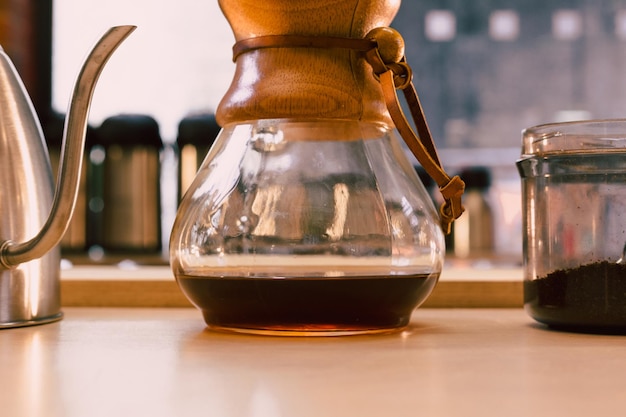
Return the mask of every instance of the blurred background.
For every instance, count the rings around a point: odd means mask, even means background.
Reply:
[[[200,163],[218,129],[211,117],[233,76],[234,66],[231,59],[232,33],[215,0],[106,0],[0,0],[0,43],[17,67],[34,102],[48,139],[53,163],[58,156],[63,119],[75,77],[88,50],[109,26],[134,23],[138,28],[112,58],[101,77],[95,93],[91,113],[83,190],[72,226],[63,242],[64,256],[73,262],[114,262],[165,263],[169,232],[180,196]],[[521,132],[524,128],[548,122],[594,118],[621,118],[626,100],[626,0],[405,0],[393,25],[405,38],[407,59],[414,71],[414,81],[447,172],[461,175],[468,185],[467,214],[447,240],[450,260],[488,266],[497,263],[520,264],[522,246],[520,184],[514,161],[519,157]]]

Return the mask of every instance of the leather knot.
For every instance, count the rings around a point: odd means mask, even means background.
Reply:
[[[458,176],[454,176],[448,183],[440,187],[440,191],[445,200],[440,209],[440,214],[443,230],[448,235],[451,231],[451,225],[454,220],[461,216],[465,209],[462,204],[462,198],[465,188],[465,182]]]

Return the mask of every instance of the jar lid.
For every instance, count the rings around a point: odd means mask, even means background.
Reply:
[[[48,147],[60,150],[63,142],[65,120],[66,115],[52,111],[42,122],[42,128]],[[85,147],[89,148],[97,143],[97,132],[95,128],[88,123],[85,136]]]
[[[605,119],[603,120],[590,120],[545,124],[525,129],[522,133],[522,156],[544,156],[562,154],[569,154],[626,152],[626,119]]]
[[[98,129],[99,138],[103,145],[114,145],[133,146],[140,145],[158,148],[162,148],[163,144],[157,121],[151,116],[139,114],[120,114],[106,118]]]
[[[177,143],[180,148],[188,144],[195,145],[206,145],[210,146],[215,140],[221,129],[216,120],[215,115],[211,113],[199,114],[190,115],[184,118],[179,122],[178,129]]]
[[[473,167],[467,167],[462,169],[458,174],[464,182],[466,190],[477,190],[484,191],[488,189],[491,185],[491,176],[490,169],[485,166],[475,166]]]

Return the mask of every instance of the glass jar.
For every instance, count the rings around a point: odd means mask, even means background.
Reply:
[[[407,159],[393,131],[380,124],[351,121],[316,121],[261,120],[224,127],[181,203],[171,236],[171,265],[182,291],[203,313],[206,323],[213,328],[258,333],[305,334],[343,334],[386,331],[405,326],[413,310],[428,297],[436,283],[443,265],[445,246],[437,211],[412,166]]]
[[[626,120],[592,120],[538,126],[524,130],[522,156],[517,165],[521,176],[524,225],[524,302],[526,310],[535,319],[552,327],[586,331],[626,331],[626,262],[622,261],[626,238]]]

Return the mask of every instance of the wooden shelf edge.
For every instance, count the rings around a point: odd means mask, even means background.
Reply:
[[[519,281],[440,281],[432,293],[422,306],[429,308],[517,308],[523,306],[523,283]]]
[[[192,305],[183,294],[174,280],[154,279],[65,279],[61,280],[61,295],[62,305],[68,307],[191,307]],[[430,296],[421,307],[428,308],[510,308],[522,306],[522,281],[440,281]]]

